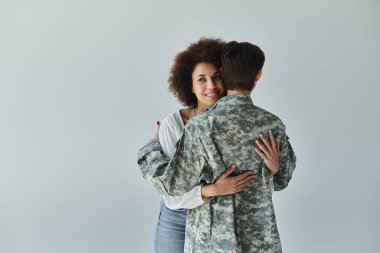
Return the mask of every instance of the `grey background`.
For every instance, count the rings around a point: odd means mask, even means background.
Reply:
[[[284,252],[377,252],[379,233],[379,147],[380,111],[377,101],[379,96],[380,20],[380,3],[374,0],[260,1],[120,1],[81,0],[51,1],[0,0],[0,253],[27,252],[31,253],[128,252],[152,252],[154,230],[157,219],[160,196],[142,178],[136,163],[137,151],[153,134],[156,121],[181,107],[167,90],[167,77],[174,55],[202,36],[220,37],[226,40],[248,41],[259,45],[267,55],[263,76],[252,96],[254,103],[279,115],[286,124],[298,161],[293,180],[287,189],[273,196]]]

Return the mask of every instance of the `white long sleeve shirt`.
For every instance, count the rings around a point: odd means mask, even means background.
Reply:
[[[174,153],[176,149],[175,145],[182,135],[182,133],[184,126],[179,110],[170,114],[161,122],[159,134],[159,140],[163,151],[166,156],[171,157]],[[193,188],[182,196],[175,196],[163,195],[163,199],[165,204],[168,208],[173,210],[180,209],[191,209],[196,207],[204,203],[201,194],[201,184]]]

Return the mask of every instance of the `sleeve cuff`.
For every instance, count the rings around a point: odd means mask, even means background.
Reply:
[[[158,139],[150,139],[138,152],[138,157],[139,161],[141,159],[147,154],[153,151],[158,151],[162,152],[162,149],[160,143]]]
[[[195,187],[197,187],[197,201],[198,205],[200,205],[207,201],[211,199],[212,198],[207,197],[203,198],[202,195],[202,190],[201,192],[202,186],[202,184]]]

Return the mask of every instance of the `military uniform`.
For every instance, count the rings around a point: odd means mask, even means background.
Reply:
[[[259,140],[259,133],[266,134],[269,130],[273,131],[276,141],[280,143],[280,168],[273,178],[274,190],[281,190],[287,187],[295,167],[296,158],[285,132],[285,126],[278,117],[254,105],[249,95],[238,94],[226,96],[220,99],[215,106],[206,112],[191,118],[185,127],[183,135],[177,145],[177,150],[171,160],[163,155],[158,140],[152,140],[139,150],[138,162],[144,178],[152,183],[159,192],[174,195],[181,195],[198,185],[202,183],[212,183],[234,162],[237,166],[236,173],[241,173],[245,171],[252,171],[257,176],[253,184],[240,193],[216,197],[196,208],[189,210],[186,228],[185,252],[221,252],[225,253],[256,252],[281,252],[281,243],[277,228],[272,199],[272,193],[268,170],[263,160],[255,151],[255,140]]]

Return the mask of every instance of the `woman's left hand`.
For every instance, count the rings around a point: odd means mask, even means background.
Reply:
[[[256,144],[259,146],[255,148],[255,150],[260,156],[264,161],[269,171],[269,176],[270,178],[279,170],[280,166],[280,146],[278,142],[276,145],[275,140],[271,129],[269,132],[270,142],[264,135],[260,134],[259,133],[260,139],[261,137],[262,142],[256,140]]]

